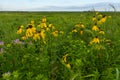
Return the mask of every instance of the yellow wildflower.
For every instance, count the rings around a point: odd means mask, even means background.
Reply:
[[[99,14],[98,17],[101,18],[102,16],[102,14]]]
[[[95,39],[94,37],[92,41],[90,41],[90,44],[96,43],[100,43],[100,41],[98,37],[96,35]]]
[[[47,26],[51,28],[52,26],[52,24],[50,24]]]
[[[106,20],[107,18],[104,14],[101,20],[102,23],[103,21],[103,24]]]
[[[23,31],[24,26],[22,24],[18,29],[17,34],[21,34]]]
[[[98,19],[97,23],[98,25],[102,24],[102,20],[100,19]]]
[[[33,39],[34,40],[36,41],[40,39],[40,37],[39,33],[35,33],[37,34],[34,34]]]
[[[76,34],[77,31],[74,27],[72,31],[73,32],[75,32]]]
[[[26,31],[26,36],[28,37],[32,37],[33,35],[33,33],[31,29],[29,27]]]
[[[19,27],[24,28],[24,26],[22,25]]]
[[[51,30],[47,27],[46,26],[46,31],[50,31]]]
[[[76,24],[75,27],[82,28],[86,27],[80,22],[81,23]]]
[[[28,38],[25,36],[24,36],[20,39],[25,40]]]
[[[53,31],[55,28],[53,25],[52,27]]]
[[[26,31],[26,36],[28,37],[32,37],[35,32],[36,34],[36,28],[34,27],[30,24],[29,24]]]
[[[83,30],[81,30],[80,32],[81,36],[83,34]]]
[[[62,60],[63,60],[64,63],[67,63],[66,57],[67,59],[68,54],[67,54],[65,55],[64,55]]]
[[[108,16],[108,18],[113,18],[110,16]]]
[[[99,33],[104,35],[105,33],[102,29]]]
[[[21,27],[17,32],[17,34],[21,34],[23,30],[22,29]]]
[[[55,37],[59,36],[58,35],[58,31],[56,29],[53,33],[52,31],[52,35]]]
[[[98,13],[100,12],[96,11],[96,15],[100,14]]]
[[[70,69],[71,67],[72,66],[68,63],[67,62],[66,67]]]
[[[36,28],[34,27],[31,28],[32,32],[32,33],[36,33]]]
[[[81,28],[84,28],[85,27],[82,23],[81,26]]]
[[[34,20],[33,20],[29,23],[34,24]]]
[[[41,23],[41,28],[46,28],[47,26],[47,24],[45,23]]]
[[[64,31],[60,31],[60,34],[64,34]]]
[[[42,39],[43,43],[45,43],[46,45],[45,36],[44,30],[40,30],[42,31],[39,31],[39,34]]]
[[[94,31],[99,31],[99,29],[96,24],[92,27],[93,32]]]
[[[109,46],[111,44],[111,40],[109,39],[107,39],[106,42]]]
[[[46,23],[46,18],[45,16],[42,20],[42,23]]]
[[[92,19],[94,21],[96,21],[96,17],[94,15]]]

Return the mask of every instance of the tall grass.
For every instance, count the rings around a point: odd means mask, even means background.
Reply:
[[[99,32],[93,31],[92,28],[95,23],[96,22],[92,21],[93,16],[97,16],[95,12],[35,12],[1,12],[0,15],[0,41],[4,42],[4,44],[0,45],[0,49],[4,49],[0,51],[0,79],[3,80],[119,80],[120,78],[120,72],[119,74],[120,66],[120,53],[119,55],[120,49],[119,50],[120,44],[120,40],[119,33],[120,29],[119,18],[120,13],[117,11],[115,16],[113,12],[100,12],[100,14],[108,16],[112,16],[112,18],[107,19],[105,23],[98,25],[101,29],[102,28],[105,33],[104,35],[100,35]],[[47,26],[52,23],[55,28],[54,30],[46,31],[46,27],[44,32],[45,36],[45,39],[46,43],[45,43],[41,36],[40,40],[34,41],[31,37],[26,40],[22,40],[21,37],[26,34],[25,33],[25,32],[21,35],[16,34],[19,26],[24,25],[24,29],[26,32],[28,25],[32,19],[33,21],[34,19],[34,24],[36,28],[37,29],[38,24],[41,23],[41,19],[45,16],[47,19],[47,23],[46,21]],[[56,34],[59,34],[55,37],[53,34],[54,31],[57,31]],[[79,24],[80,24],[80,28],[75,28],[77,27],[75,26]],[[98,39],[99,37],[100,41],[95,41],[96,37]],[[81,23],[82,24],[86,27],[82,28],[81,28]],[[20,39],[19,43],[14,41],[16,40]],[[83,33],[79,32],[83,29]],[[61,34],[60,31],[64,31]],[[41,27],[40,30],[42,31]]]

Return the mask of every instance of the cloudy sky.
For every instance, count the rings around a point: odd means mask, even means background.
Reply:
[[[22,10],[34,8],[39,8],[47,6],[83,6],[89,4],[97,3],[101,2],[105,2],[116,3],[120,3],[120,0],[1,0],[0,3],[0,10]]]

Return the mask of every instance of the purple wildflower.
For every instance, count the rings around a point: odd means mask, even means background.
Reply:
[[[4,42],[0,41],[0,45],[4,45]]]
[[[20,43],[20,40],[19,39],[15,39],[14,41],[13,39],[13,43]]]
[[[12,43],[17,44],[23,44],[25,43],[19,40],[20,39],[16,39],[12,41]]]

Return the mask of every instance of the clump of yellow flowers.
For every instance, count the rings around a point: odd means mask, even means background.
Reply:
[[[92,33],[93,31],[93,36],[95,37],[91,38],[91,39],[89,43],[91,45],[95,45],[93,47],[95,48],[93,49],[102,50],[100,49],[105,49],[104,44],[105,43],[107,43],[104,37],[105,33],[103,27],[103,25],[102,24],[106,22],[107,18],[111,18],[111,16],[107,16],[102,14],[98,12],[96,12],[95,16],[92,17],[93,24],[94,24],[91,29]]]
[[[28,38],[35,40],[33,41],[37,41],[41,39],[42,39],[43,43],[46,43],[45,38],[45,29],[42,29],[42,28],[39,30],[38,31],[36,26],[35,28],[34,20],[31,20],[27,27],[26,28],[25,30],[24,28],[24,33],[23,31],[23,27],[22,26],[18,29],[17,34],[22,34],[22,33],[25,35],[22,35],[21,39],[23,40],[30,39]],[[42,23],[40,24],[45,24],[41,26],[43,27],[46,27],[47,26],[46,23],[46,18],[45,16],[42,20]]]
[[[78,31],[81,36],[84,32],[85,25],[84,24],[80,22],[79,24],[78,22],[72,30],[72,33],[77,33]]]
[[[35,21],[33,20],[32,19],[26,28],[25,29],[23,25],[20,26],[17,31],[17,34],[21,35],[21,38],[22,40],[31,39],[35,41],[43,40],[42,41],[45,45],[46,43],[46,35],[54,35],[52,36],[57,37],[58,36],[58,29],[57,31],[52,23],[49,23],[48,25],[46,17],[44,16],[40,21],[38,25],[35,25]],[[62,31],[59,32],[60,34],[64,34],[64,32]],[[51,33],[52,34],[47,34],[47,32]]]

